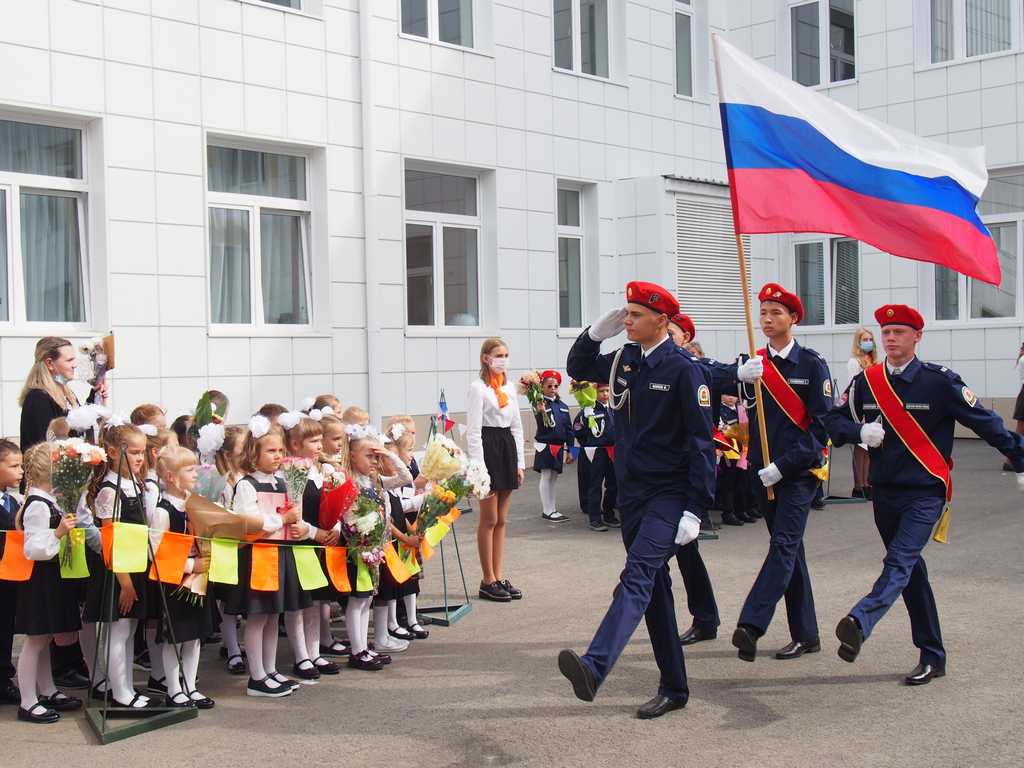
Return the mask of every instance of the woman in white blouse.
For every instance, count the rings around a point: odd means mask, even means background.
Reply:
[[[864,370],[878,362],[877,350],[872,332],[864,327],[858,327],[853,334],[851,357],[848,361],[847,367],[848,383]],[[862,444],[853,446],[853,468],[854,486],[852,494],[853,498],[871,498],[871,490],[868,479],[870,461],[867,447]]]
[[[522,597],[522,593],[503,577],[502,567],[506,523],[512,492],[522,484],[525,468],[522,425],[516,390],[506,376],[509,354],[507,345],[500,338],[489,338],[482,343],[480,354],[480,376],[470,384],[467,401],[468,447],[470,459],[484,462],[490,475],[492,494],[480,502],[480,518],[478,524],[477,539],[482,578],[479,593],[480,598],[498,602],[508,602]]]

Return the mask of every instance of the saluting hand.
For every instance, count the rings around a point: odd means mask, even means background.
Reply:
[[[607,312],[590,326],[588,334],[593,341],[600,342],[618,335],[625,327],[624,323],[628,310],[624,307],[620,307]]]

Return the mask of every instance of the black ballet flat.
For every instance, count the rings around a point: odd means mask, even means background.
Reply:
[[[155,700],[144,696],[142,694],[136,693],[129,703],[124,703],[120,702],[111,695],[110,702],[110,707],[125,710],[143,710],[153,708],[157,706]],[[147,702],[142,706],[136,706],[136,703],[145,698]]]
[[[193,705],[198,709],[207,710],[215,707],[215,701],[209,697],[203,696],[197,699],[194,698],[190,699],[192,705]]]
[[[246,661],[242,655],[234,655],[227,659],[226,670],[233,675],[242,675],[247,674],[247,666]]]
[[[379,661],[379,657],[374,657],[365,652],[362,653],[350,655],[347,663],[350,668],[366,671],[379,671],[383,668],[383,664]]]
[[[39,703],[58,712],[79,710],[83,704],[82,698],[67,695],[59,690],[50,696],[39,698]]]
[[[328,660],[321,656],[314,660],[312,660],[317,671],[322,675],[328,675],[332,676],[340,673],[340,666],[336,663]]]
[[[165,698],[164,706],[168,708],[187,708],[193,705],[193,703],[189,696],[182,692],[180,692],[171,697],[169,696]]]
[[[399,626],[396,630],[389,630],[389,634],[391,637],[407,641],[411,641],[418,638],[416,635],[407,629]]]
[[[421,640],[428,639],[430,632],[424,629],[417,623],[406,628],[414,638]]]
[[[57,722],[60,718],[59,713],[38,703],[27,710],[19,706],[17,716],[19,721],[41,724],[49,724]]]

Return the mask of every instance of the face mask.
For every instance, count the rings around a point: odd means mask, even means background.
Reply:
[[[56,373],[52,375],[54,380],[58,385],[64,385],[68,383],[68,379],[61,374]]]
[[[499,373],[504,373],[508,367],[508,357],[504,358],[490,358],[488,365],[492,372]]]
[[[865,353],[869,353],[874,350],[874,342],[869,340],[867,341],[861,341],[859,345],[861,351]]]

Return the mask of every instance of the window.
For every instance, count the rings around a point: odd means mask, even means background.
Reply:
[[[934,319],[958,321],[1018,317],[1017,298],[1019,291],[1019,255],[1021,251],[1019,240],[1024,229],[1024,171],[1017,169],[991,177],[978,205],[978,210],[996,245],[1002,273],[1000,285],[996,286],[963,276],[953,270],[938,265],[934,266]]]
[[[686,96],[693,96],[693,29],[692,6],[690,0],[677,0],[676,4],[675,25],[676,63],[676,94]]]
[[[553,38],[555,67],[605,78],[609,77],[609,15],[608,0],[553,0]]]
[[[792,79],[806,86],[816,86],[824,82],[834,83],[852,79],[856,76],[854,30],[854,0],[814,0],[798,4],[792,4],[789,8],[789,20]],[[826,59],[821,52],[825,50],[829,51]],[[822,24],[822,19],[827,19],[827,24]]]
[[[927,0],[929,46],[929,60],[933,63],[938,63],[1014,50],[1018,48],[1020,4],[1011,0]]]
[[[480,326],[480,290],[478,245],[480,230],[477,177],[412,169],[405,170],[407,324],[411,326]]]
[[[405,34],[429,39],[432,37],[438,41],[464,47],[474,47],[474,21],[472,0],[401,0],[401,30]],[[431,20],[437,20],[432,25]]]
[[[0,322],[86,323],[88,317],[87,280],[85,253],[85,207],[87,187],[83,164],[83,131],[77,128],[0,119]]]
[[[846,238],[799,242],[795,244],[795,284],[796,292],[804,306],[803,325],[826,325],[826,318],[830,318],[829,325],[854,325],[860,323],[859,278],[859,249],[857,241]],[[829,248],[829,260],[824,259],[825,248]]]
[[[582,194],[579,189],[559,188],[557,194],[557,219],[559,327],[573,329],[582,327],[582,256],[584,252],[584,240],[582,214]]]
[[[311,322],[310,300],[309,207],[305,157],[224,146],[208,146],[208,222],[209,226],[211,323],[224,325],[285,326],[308,326]]]
[[[302,0],[261,0],[264,2],[288,8],[297,9],[302,9]]]

